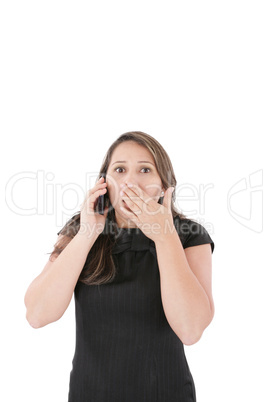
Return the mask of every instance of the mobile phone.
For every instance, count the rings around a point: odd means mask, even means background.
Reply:
[[[105,205],[108,195],[107,194],[107,190],[105,194],[99,196],[97,202],[96,208],[96,212],[102,215],[104,215],[104,211]],[[105,174],[104,176],[103,174],[104,180],[105,183],[106,181]]]

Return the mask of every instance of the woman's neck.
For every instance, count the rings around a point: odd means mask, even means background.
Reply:
[[[119,229],[120,228],[137,228],[137,225],[129,219],[128,220],[121,217],[117,215],[116,210],[115,212],[115,217],[116,223]]]

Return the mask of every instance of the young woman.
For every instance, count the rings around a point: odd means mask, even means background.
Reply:
[[[87,194],[79,212],[72,217],[58,234],[58,238],[49,260],[41,273],[30,285],[25,296],[27,319],[34,328],[39,328],[59,319],[68,307],[74,291],[76,318],[76,346],[70,378],[68,402],[196,402],[195,386],[184,352],[184,344],[189,345],[196,343],[212,320],[214,313],[211,281],[213,241],[203,226],[179,213],[174,206],[176,180],[171,162],[163,147],[153,137],[141,132],[130,132],[122,135],[108,149],[96,184]],[[103,194],[107,202],[103,214],[96,212],[97,204]]]

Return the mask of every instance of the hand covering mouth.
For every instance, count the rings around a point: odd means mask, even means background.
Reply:
[[[124,204],[124,207],[129,210],[130,210],[130,209],[125,201],[126,200],[122,200]]]

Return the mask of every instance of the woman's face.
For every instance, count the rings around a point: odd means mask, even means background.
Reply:
[[[134,223],[128,219],[120,207],[124,206],[128,209],[122,198],[127,195],[121,196],[120,192],[126,185],[132,183],[134,191],[139,188],[146,193],[157,202],[158,202],[162,190],[164,190],[161,180],[156,168],[154,160],[150,152],[145,147],[140,145],[133,141],[125,141],[116,147],[112,155],[111,161],[107,171],[106,179],[109,197],[111,203],[115,211],[116,221],[119,227],[137,227]]]

